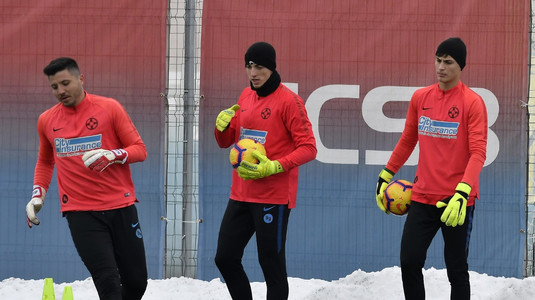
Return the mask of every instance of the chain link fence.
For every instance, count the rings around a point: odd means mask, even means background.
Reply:
[[[198,226],[203,221],[199,219],[198,204],[198,163],[199,153],[198,149],[199,89],[201,19],[202,11],[202,0],[170,0],[167,19],[168,24],[167,87],[165,97],[167,104],[166,126],[167,124],[166,175],[165,193],[166,197],[166,215],[161,218],[166,224],[166,232],[164,274],[165,278],[182,276],[196,278],[198,238]]]

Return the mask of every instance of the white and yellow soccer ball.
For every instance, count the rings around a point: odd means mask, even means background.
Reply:
[[[231,149],[229,155],[229,159],[231,164],[233,168],[237,168],[243,160],[245,161],[257,164],[258,160],[252,156],[252,151],[257,150],[264,155],[266,155],[266,151],[264,147],[261,143],[249,138],[244,138],[235,143]]]
[[[413,184],[412,182],[406,180],[398,179],[390,182],[384,191],[383,202],[385,209],[396,215],[405,215],[408,211],[410,207],[411,203],[412,188]]]

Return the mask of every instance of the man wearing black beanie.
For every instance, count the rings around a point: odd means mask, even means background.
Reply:
[[[465,66],[466,62],[466,57],[467,53],[465,44],[459,37],[454,37],[444,40],[438,47],[435,54],[436,56],[441,57],[445,55],[450,55],[459,65],[461,70],[463,70]]]
[[[479,198],[479,175],[486,159],[486,150],[488,125],[486,107],[481,97],[461,82],[460,77],[466,62],[466,46],[460,38],[449,38],[438,45],[435,57],[435,69],[438,83],[415,91],[410,102],[402,135],[384,169],[380,171],[376,189],[376,201],[379,208],[385,213],[389,213],[383,204],[383,192],[387,185],[407,160],[418,143],[419,147],[419,161],[414,180],[410,209],[406,218],[401,241],[400,261],[405,299],[425,299],[425,290],[422,272],[428,248],[437,232],[441,229],[444,241],[444,257],[451,289],[451,299],[458,300],[470,299],[470,285],[467,260],[469,243],[475,208],[475,200]]]
[[[250,46],[244,56],[245,60],[245,65],[246,67],[251,64],[261,65],[267,68],[272,71],[275,71],[276,67],[276,54],[275,50],[271,44],[264,42],[257,42]]]
[[[253,163],[242,160],[238,167],[233,171],[229,201],[220,226],[215,262],[223,277],[233,299],[247,300],[252,299],[250,284],[241,262],[244,249],[255,233],[259,261],[264,275],[267,287],[267,300],[284,300],[288,298],[289,291],[286,268],[285,251],[286,234],[290,212],[296,205],[296,198],[298,178],[298,167],[314,159],[317,153],[315,141],[303,100],[281,83],[281,79],[276,69],[276,54],[273,46],[265,42],[257,42],[250,46],[244,56],[246,73],[248,77],[250,86],[242,91],[237,104],[220,112],[216,119],[214,131],[216,141],[221,148],[227,148],[244,138],[252,139],[264,145],[266,155],[254,150],[253,155],[257,162]]]

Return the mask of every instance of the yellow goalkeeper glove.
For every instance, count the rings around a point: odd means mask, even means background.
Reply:
[[[446,207],[441,217],[441,221],[445,223],[448,226],[454,227],[458,225],[460,226],[464,224],[466,213],[467,200],[471,191],[471,186],[461,181],[456,188],[456,192],[453,196],[437,202],[436,207],[441,208]]]
[[[216,119],[216,129],[222,132],[229,126],[231,119],[235,116],[235,112],[241,107],[237,104],[236,104],[231,107],[227,109],[221,111],[218,115]]]
[[[237,169],[238,174],[241,178],[245,180],[252,179],[257,179],[262,178],[283,172],[285,172],[281,164],[276,160],[269,160],[266,156],[262,154],[256,149],[252,154],[252,156],[259,160],[258,164],[251,163],[246,161],[241,162]]]
[[[389,214],[389,212],[385,207],[383,203],[383,201],[384,191],[394,175],[391,171],[385,168],[380,172],[376,188],[376,199],[377,205],[381,210],[387,214]]]

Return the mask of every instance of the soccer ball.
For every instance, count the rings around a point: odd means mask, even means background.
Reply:
[[[396,215],[403,215],[407,213],[410,207],[411,203],[411,199],[412,189],[413,183],[409,181],[399,179],[401,180],[395,180],[388,184],[385,190],[383,196],[383,202],[385,209]]]
[[[252,139],[245,138],[240,140],[234,144],[230,151],[229,158],[231,164],[235,169],[239,166],[242,161],[246,161],[252,163],[258,163],[258,160],[252,156],[252,151],[257,150],[264,155],[267,155],[264,146],[260,143]]]

